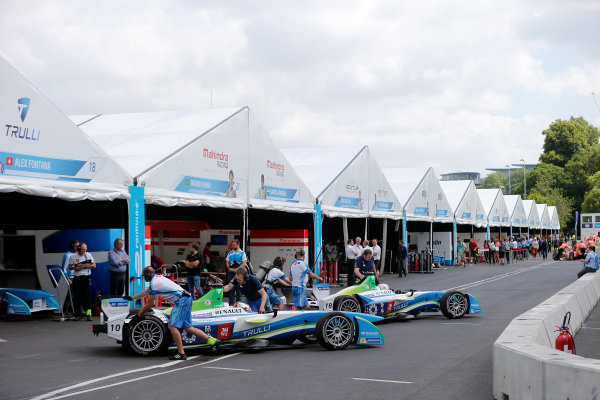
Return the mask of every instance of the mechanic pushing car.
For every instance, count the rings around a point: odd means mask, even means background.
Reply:
[[[150,283],[148,288],[132,297],[130,296],[123,296],[123,298],[130,301],[148,296],[148,301],[138,313],[137,318],[143,318],[144,314],[154,307],[157,294],[166,301],[172,303],[173,307],[168,325],[169,330],[177,347],[178,353],[169,357],[172,360],[186,360],[187,358],[183,348],[182,338],[179,330],[183,328],[183,330],[206,341],[211,346],[218,345],[220,341],[202,331],[192,326],[192,320],[191,316],[192,306],[192,301],[191,294],[175,283],[163,276],[156,275],[153,267],[145,267],[142,272],[145,281]]]
[[[256,276],[248,274],[247,270],[241,267],[236,270],[234,278],[230,282],[229,284],[223,287],[223,291],[227,292],[231,290],[240,289],[246,300],[252,311],[260,313],[271,312],[271,307],[270,302],[266,292],[259,280]]]
[[[378,274],[374,263],[372,251],[369,249],[365,249],[362,255],[356,258],[354,272],[354,278],[355,284],[359,284],[365,277],[366,273],[367,274],[373,273],[376,278]]]

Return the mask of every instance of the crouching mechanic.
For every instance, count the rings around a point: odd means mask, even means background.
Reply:
[[[377,281],[378,272],[375,267],[372,253],[370,249],[366,249],[361,256],[356,258],[354,272],[355,284],[358,284],[364,280],[366,274],[373,273]]]
[[[240,289],[252,311],[260,313],[271,312],[271,307],[268,296],[265,290],[257,277],[253,275],[249,275],[246,269],[241,267],[236,270],[234,278],[230,282],[230,283],[223,287],[223,291],[226,292],[236,289]]]
[[[273,262],[274,267],[269,271],[266,277],[264,286],[266,290],[270,302],[273,308],[279,309],[279,304],[281,303],[281,299],[278,295],[274,286],[276,282],[283,286],[291,286],[292,284],[289,278],[286,277],[285,273],[281,270],[286,259],[280,257],[276,257]]]
[[[169,357],[172,360],[186,360],[187,358],[183,348],[181,335],[179,330],[183,327],[183,330],[204,340],[211,346],[218,345],[220,341],[200,330],[192,326],[191,312],[192,310],[192,301],[191,294],[175,283],[163,276],[157,275],[152,267],[145,267],[142,272],[145,281],[150,283],[148,288],[132,297],[130,296],[123,296],[123,298],[130,301],[148,296],[147,302],[138,313],[137,317],[141,318],[154,307],[156,296],[160,296],[164,300],[173,304],[171,314],[168,325],[169,330],[176,345],[178,353]]]

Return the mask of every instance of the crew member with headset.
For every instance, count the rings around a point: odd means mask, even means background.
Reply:
[[[236,272],[238,268],[246,268],[247,262],[247,257],[245,252],[240,248],[240,244],[239,239],[234,239],[230,245],[231,249],[226,258],[227,278],[228,281],[232,281],[235,277]],[[229,305],[232,305],[236,302],[241,300],[242,293],[239,287],[235,287],[235,293],[229,293]]]
[[[87,252],[87,245],[84,243],[80,243],[77,247],[77,253],[71,254],[69,260],[69,268],[73,273],[73,285],[72,285],[74,293],[74,315],[77,319],[81,319],[83,315],[80,315],[82,306],[85,311],[88,322],[92,320],[90,292],[91,280],[91,269],[96,268],[96,265],[92,255]]]
[[[186,360],[187,358],[183,348],[182,339],[180,332],[182,328],[186,332],[198,337],[206,341],[208,345],[213,346],[218,345],[220,341],[202,331],[192,326],[192,301],[191,294],[169,279],[160,275],[156,275],[153,267],[145,267],[142,272],[145,281],[150,283],[148,288],[132,297],[130,296],[123,296],[123,298],[129,301],[143,298],[148,296],[146,304],[137,314],[137,318],[142,318],[145,314],[153,308],[155,304],[156,296],[160,296],[164,300],[174,304],[171,313],[168,325],[169,330],[176,345],[178,353],[169,357],[172,360]]]
[[[377,271],[374,264],[373,255],[371,249],[365,249],[362,255],[356,258],[355,266],[354,271],[355,284],[359,284],[364,279],[366,274],[373,273],[377,278]]]
[[[267,294],[265,290],[257,277],[249,274],[245,268],[240,267],[236,270],[234,278],[227,285],[223,287],[223,292],[228,292],[232,289],[240,289],[243,294],[246,298],[247,303],[254,312],[263,313],[271,311],[271,305]]]

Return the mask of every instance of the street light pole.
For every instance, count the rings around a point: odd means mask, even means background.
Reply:
[[[523,166],[524,184],[524,199],[526,199],[526,174],[525,163],[524,159],[521,159],[519,160],[523,162]]]
[[[506,165],[507,168],[508,166],[508,172],[509,188],[509,195],[511,195],[511,169],[510,165]]]

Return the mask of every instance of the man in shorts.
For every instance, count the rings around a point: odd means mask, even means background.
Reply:
[[[321,281],[321,278],[312,272],[304,260],[305,254],[304,250],[298,248],[295,254],[296,259],[291,267],[290,274],[292,278],[292,288],[294,296],[294,307],[300,309],[308,307],[308,302],[306,294],[306,281],[308,276]]]
[[[181,329],[206,341],[208,345],[214,346],[219,344],[220,341],[200,330],[192,326],[192,320],[191,316],[192,306],[192,299],[191,294],[169,279],[163,276],[157,275],[152,267],[145,267],[142,272],[144,279],[151,284],[148,288],[132,297],[128,296],[123,296],[123,298],[130,301],[148,296],[148,300],[141,310],[138,312],[137,317],[141,318],[154,307],[156,296],[160,296],[163,299],[173,304],[173,306],[169,320],[168,328],[177,347],[178,353],[169,357],[172,360],[186,360],[187,358],[183,348],[182,339],[180,332]]]

